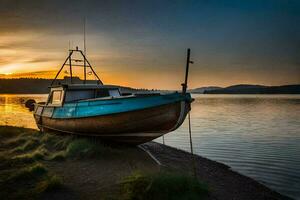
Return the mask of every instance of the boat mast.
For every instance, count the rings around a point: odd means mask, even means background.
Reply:
[[[72,67],[76,66],[83,67],[84,67],[84,71],[86,72],[86,68],[89,67],[92,71],[92,72],[95,76],[98,79],[97,84],[103,85],[103,83],[98,76],[89,62],[86,57],[83,51],[78,49],[78,47],[75,48],[77,49],[71,49],[69,50],[69,54],[65,61],[56,75],[51,84],[51,87],[57,79],[62,70],[66,65],[70,67],[71,84],[72,82]],[[72,59],[72,56],[74,52],[77,53],[79,53],[82,57],[84,59]],[[72,62],[72,61],[77,62],[82,62],[85,64],[77,64]],[[86,77],[85,75],[84,82],[85,84],[86,82]],[[70,61],[69,62],[69,63],[66,62]],[[85,74],[86,76],[86,73]]]
[[[187,52],[187,59],[186,66],[185,77],[185,81],[186,82],[182,83],[182,93],[185,94],[188,86],[187,84],[188,80],[189,68],[189,64],[193,64],[193,61],[190,60],[190,50],[188,47]]]

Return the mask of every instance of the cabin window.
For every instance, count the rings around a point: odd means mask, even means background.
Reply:
[[[52,97],[51,102],[53,104],[60,104],[62,100],[62,91],[58,90],[57,91],[53,91],[52,93]]]
[[[89,99],[94,98],[94,90],[70,90],[66,92],[66,96],[65,101],[68,102],[76,101],[81,100]]]
[[[42,106],[38,106],[35,113],[37,115],[41,115],[43,110],[43,107]]]
[[[96,98],[99,98],[106,97],[110,96],[109,91],[106,89],[99,89],[101,90],[96,90]]]
[[[109,95],[113,97],[119,97],[120,95],[119,90],[117,89],[112,89],[114,90],[109,90]]]

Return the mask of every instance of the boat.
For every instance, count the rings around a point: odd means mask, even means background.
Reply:
[[[193,100],[190,94],[186,92],[187,84],[188,64],[191,63],[188,56],[186,79],[181,92],[175,92],[167,94],[155,93],[123,93],[120,86],[104,85],[88,61],[84,52],[77,48],[70,51],[67,58],[53,80],[50,87],[50,92],[46,102],[34,103],[33,115],[37,125],[41,131],[54,131],[69,134],[88,136],[95,136],[107,141],[132,144],[141,144],[152,140],[177,129],[183,122],[187,114],[191,109],[191,104]],[[72,67],[79,66],[84,68],[84,79],[82,83],[74,82],[74,77],[72,75]],[[68,66],[70,73],[69,82],[60,83],[57,78],[65,66]],[[97,79],[96,82],[92,83],[86,79],[87,74],[87,69],[90,69]],[[73,54],[79,54],[82,59],[73,59]]]

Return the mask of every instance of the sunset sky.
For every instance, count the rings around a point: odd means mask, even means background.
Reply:
[[[93,1],[23,0],[0,0],[0,78],[32,77],[53,78],[68,54],[69,42],[75,47],[83,48],[83,22],[86,17],[87,47],[87,57],[104,83],[126,85],[134,87],[169,89],[178,89],[184,77],[184,71],[187,47],[192,49],[191,59],[196,63],[190,66],[190,88],[213,85],[224,86],[243,83],[273,85],[279,85],[300,83],[300,0],[233,0],[223,1],[219,0],[145,1],[140,0],[126,1]]]

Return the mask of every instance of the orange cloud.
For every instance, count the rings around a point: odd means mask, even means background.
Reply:
[[[14,79],[15,78],[39,78],[50,79],[54,78],[57,71],[38,71],[36,72],[17,73],[4,73],[0,74],[0,78]]]

